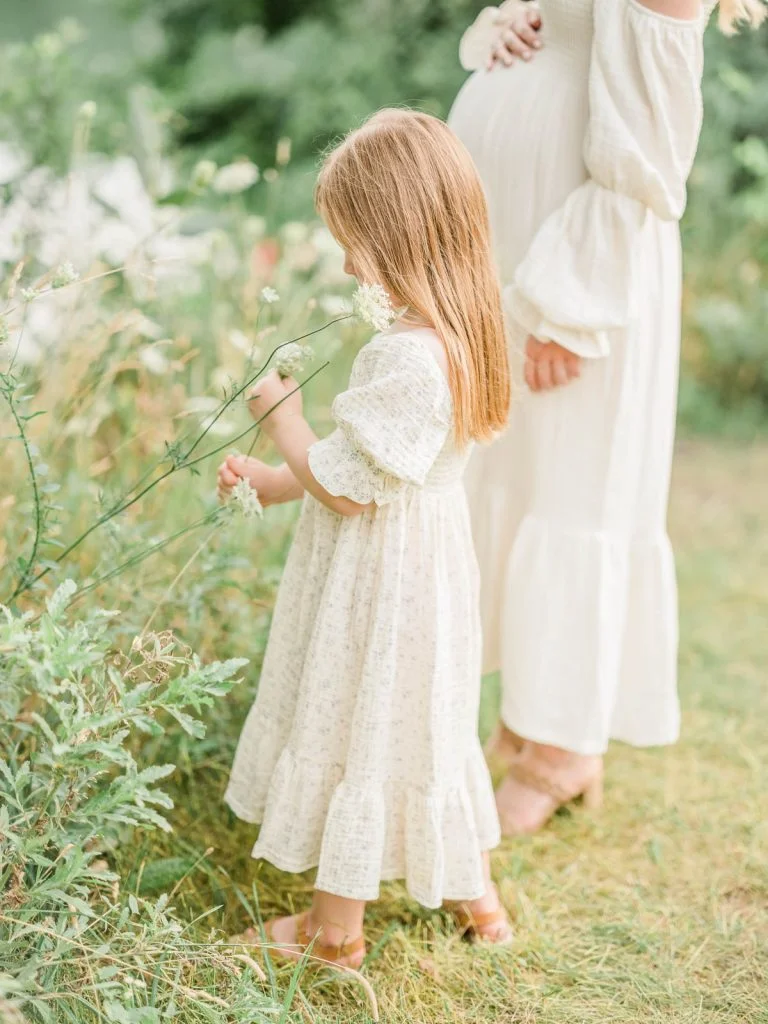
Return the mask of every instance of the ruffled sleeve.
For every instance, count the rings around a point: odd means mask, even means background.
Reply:
[[[410,335],[382,335],[370,342],[360,354],[353,370],[350,389],[335,398],[331,414],[338,427],[330,436],[314,444],[309,452],[309,467],[316,480],[332,495],[346,497],[361,504],[385,504],[398,498],[409,488],[422,486],[448,436],[452,421],[448,385],[435,359],[422,341]]]
[[[584,154],[589,177],[541,227],[506,294],[510,315],[529,333],[541,339],[554,340],[585,358],[608,355],[612,341],[629,325],[643,296],[633,294],[636,261],[643,259],[643,238],[652,217],[674,222],[682,216],[686,200],[686,182],[696,153],[702,118],[701,81],[703,66],[703,19],[687,22],[653,12],[636,0],[595,0],[593,48],[590,75],[590,117]]]

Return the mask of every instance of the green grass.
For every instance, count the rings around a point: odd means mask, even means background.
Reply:
[[[515,917],[517,938],[511,950],[474,949],[456,937],[447,916],[418,907],[398,885],[384,887],[381,901],[370,907],[367,928],[372,951],[365,968],[380,1000],[383,1020],[394,1022],[513,1024],[585,1024],[595,1022],[702,1024],[757,1024],[768,1021],[768,828],[766,813],[765,727],[768,720],[768,537],[764,513],[768,505],[768,446],[728,447],[708,442],[683,442],[677,458],[671,522],[678,555],[682,610],[681,688],[684,707],[683,740],[672,749],[643,751],[615,745],[608,755],[606,807],[597,818],[565,811],[540,837],[506,842],[494,855],[494,869],[504,900]],[[177,792],[176,838],[153,837],[122,854],[125,868],[144,873],[145,890],[162,857],[208,854],[182,881],[174,898],[183,911],[196,915],[222,904],[206,921],[200,937],[240,930],[249,920],[236,889],[250,902],[256,892],[263,916],[303,909],[311,895],[311,878],[288,876],[248,858],[255,830],[236,821],[220,804],[228,764],[216,756],[186,773]],[[306,973],[300,986],[305,1002],[295,1001],[302,1017],[322,1023],[369,1020],[359,988],[328,971]],[[191,865],[166,865],[172,879]],[[495,695],[488,687],[486,717]]]

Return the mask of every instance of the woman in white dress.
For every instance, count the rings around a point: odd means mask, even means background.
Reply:
[[[702,36],[715,0],[541,0],[539,9],[511,0],[500,9],[486,8],[462,40],[461,61],[473,74],[458,97],[449,120],[476,160],[487,194],[518,373],[528,385],[513,400],[511,426],[500,442],[475,454],[467,479],[481,568],[487,671],[502,670],[502,724],[493,746],[509,769],[496,797],[504,831],[510,835],[537,831],[560,805],[580,795],[599,800],[603,754],[611,737],[641,746],[673,743],[678,736],[676,583],[673,557],[665,525],[674,431],[680,332],[681,266],[678,224],[701,125]],[[757,23],[765,12],[761,0],[721,0],[721,25],[728,30],[743,19]]]

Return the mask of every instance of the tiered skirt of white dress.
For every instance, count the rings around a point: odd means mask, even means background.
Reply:
[[[473,899],[484,893],[482,853],[499,843],[499,829],[490,779],[477,736],[481,656],[478,574],[462,477],[468,454],[454,446],[449,387],[420,330],[379,334],[358,355],[348,390],[334,401],[335,432],[309,450],[312,473],[329,492],[375,507],[347,519],[306,496],[279,592],[257,697],[241,735],[226,798],[238,817],[262,824],[253,853],[292,873],[317,867],[316,888],[348,898],[374,900],[381,880],[404,879],[412,896],[425,906],[438,907],[444,899]]]

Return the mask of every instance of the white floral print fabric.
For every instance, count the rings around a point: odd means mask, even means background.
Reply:
[[[281,584],[258,692],[239,743],[226,800],[239,817],[262,825],[253,853],[293,873],[317,867],[316,887],[352,899],[376,899],[381,880],[403,878],[411,895],[426,907],[438,907],[444,899],[473,899],[484,893],[481,853],[499,843],[499,831],[490,778],[477,737],[481,655],[477,569],[462,478],[469,450],[458,450],[453,440],[450,391],[420,330],[379,334],[359,353],[348,389],[332,407],[337,430],[310,450],[311,471],[329,492],[373,506],[357,516],[344,518],[307,496]]]

